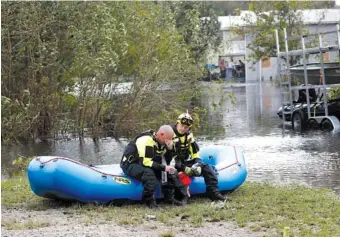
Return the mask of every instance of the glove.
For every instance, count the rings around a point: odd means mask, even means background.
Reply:
[[[184,173],[190,176],[192,176],[192,169],[190,167],[186,167]]]
[[[184,173],[190,176],[200,176],[201,174],[202,169],[201,168],[200,166],[194,168],[186,167],[184,172],[186,172]]]
[[[194,166],[193,164],[191,168],[192,170],[193,176],[200,176],[202,171],[202,163],[197,162],[196,164],[195,162]],[[199,159],[198,157],[197,159]]]
[[[192,175],[195,176],[200,176],[201,174],[202,169],[199,165],[198,167],[192,168],[191,169]]]

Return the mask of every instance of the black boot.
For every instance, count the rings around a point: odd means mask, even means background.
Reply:
[[[212,191],[208,191],[207,193],[209,198],[213,201],[231,201],[231,199],[227,197],[222,195],[218,190],[214,190]]]
[[[158,209],[161,207],[156,203],[155,199],[151,198],[153,199],[145,200],[145,202],[146,206],[151,209]]]
[[[182,202],[184,201],[180,201],[178,200],[173,198],[173,199],[165,201],[167,203],[177,206],[182,206],[186,204],[187,203]]]
[[[189,197],[187,196],[185,196],[185,197],[181,199],[181,202],[184,204],[182,205],[187,205],[189,201]]]
[[[180,194],[181,198],[179,198],[184,205],[188,204],[190,196],[188,189],[188,187],[186,186],[182,186],[184,187],[180,187]]]
[[[186,205],[188,202],[190,196],[188,191],[188,187],[179,182],[177,183],[176,183],[174,195],[174,198],[181,201],[184,204],[182,205]]]
[[[183,202],[178,200],[174,198],[174,189],[163,189],[164,198],[164,202],[170,204],[178,206],[182,206],[185,205]]]

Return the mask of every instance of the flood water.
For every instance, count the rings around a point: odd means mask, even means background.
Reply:
[[[208,110],[210,128],[197,138],[201,147],[213,144],[222,145],[234,145],[243,149],[245,155],[248,172],[247,180],[256,181],[268,181],[278,183],[300,183],[318,187],[327,187],[332,189],[340,195],[340,133],[336,134],[318,131],[310,131],[304,134],[298,134],[292,131],[289,125],[283,130],[281,121],[275,113],[281,104],[279,89],[270,84],[257,83],[247,84],[237,84],[231,87],[226,84],[218,84],[207,82],[203,84],[206,88],[206,95],[201,101],[202,105]],[[105,138],[96,143],[91,139],[86,139],[81,143],[77,140],[43,142],[26,146],[2,146],[1,155],[2,164],[1,168],[2,174],[2,179],[9,177],[11,169],[11,162],[20,155],[27,157],[35,155],[51,155],[64,156],[90,164],[105,164],[118,163],[125,145],[128,143],[125,139],[119,142],[111,138]],[[236,95],[236,103],[225,102],[221,108],[215,109],[212,105],[213,101],[217,102],[223,95],[231,91]],[[225,134],[213,135],[214,126],[225,128]]]

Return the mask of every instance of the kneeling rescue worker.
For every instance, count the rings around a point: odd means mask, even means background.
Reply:
[[[172,141],[174,134],[172,127],[168,125],[162,125],[156,133],[151,130],[142,133],[136,136],[126,147],[124,151],[120,166],[125,174],[142,182],[144,188],[143,191],[142,199],[149,208],[159,208],[155,200],[154,195],[156,188],[157,181],[161,179],[161,176],[166,175],[168,180],[162,188],[165,202],[177,205],[183,205],[183,203],[175,199],[174,198],[174,186],[176,170],[174,167],[169,165],[172,158],[172,152],[168,149],[172,149],[173,144]]]
[[[173,127],[175,135],[173,140],[176,155],[174,156],[175,162],[175,168],[179,171],[185,172],[188,176],[203,176],[205,181],[206,187],[206,192],[208,196],[211,200],[231,201],[231,199],[222,195],[218,189],[218,180],[215,172],[213,168],[208,164],[203,163],[200,158],[199,147],[197,143],[194,138],[193,134],[190,130],[194,121],[188,112],[182,114],[178,117],[177,122]]]

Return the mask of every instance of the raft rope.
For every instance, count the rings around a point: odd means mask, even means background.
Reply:
[[[233,146],[234,150],[235,156],[236,161],[233,163],[225,167],[221,168],[218,170],[216,171],[220,171],[230,167],[237,164],[239,166],[241,166],[241,164],[238,159],[236,148],[237,147]]]
[[[92,165],[87,165],[77,161],[73,160],[69,158],[63,157],[56,157],[46,161],[42,162],[39,157],[35,159],[39,161],[40,161],[41,165],[43,165],[50,162],[56,162],[58,160],[66,160],[77,164],[83,166],[87,168],[95,171],[101,174],[102,174],[103,177],[109,176],[120,177],[125,177],[122,175],[118,175],[106,173],[96,169],[92,167],[90,166]]]

